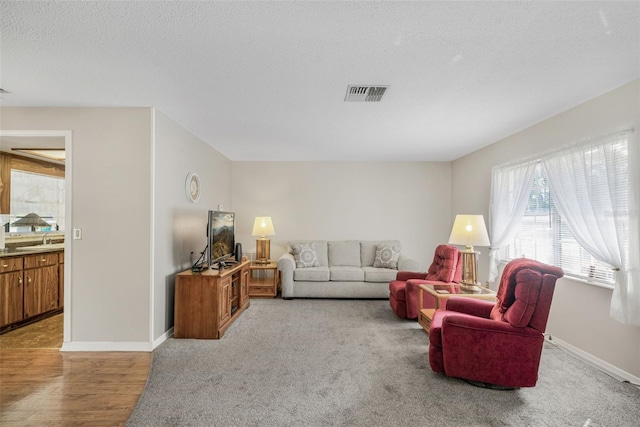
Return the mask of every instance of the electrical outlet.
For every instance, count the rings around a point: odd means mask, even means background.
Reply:
[[[80,228],[74,228],[73,231],[73,239],[76,240],[82,240],[82,229]]]

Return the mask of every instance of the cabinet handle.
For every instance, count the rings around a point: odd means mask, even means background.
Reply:
[[[3,268],[7,268],[10,266],[7,264],[3,264],[2,266]]]
[[[23,282],[23,280],[21,276],[19,279],[19,284],[22,284]]]
[[[47,261],[45,260],[47,259],[43,258],[39,261],[42,262],[43,262],[43,263]]]
[[[29,275],[28,277],[28,283],[29,285],[32,281],[31,277]]]

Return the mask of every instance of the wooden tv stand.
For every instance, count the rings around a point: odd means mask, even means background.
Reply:
[[[245,257],[241,262],[229,268],[219,270],[209,269],[200,272],[184,271],[177,274],[175,283],[174,322],[174,338],[220,339],[227,329],[233,322],[250,304],[248,290],[249,268],[250,263]]]

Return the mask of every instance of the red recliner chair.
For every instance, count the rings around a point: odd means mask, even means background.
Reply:
[[[490,387],[503,388],[534,387],[538,378],[538,371],[544,340],[544,334],[549,314],[556,280],[564,275],[562,269],[525,258],[511,261],[504,269],[498,289],[496,303],[464,297],[452,297],[448,300],[446,309],[436,311],[429,332],[429,360],[432,370]]]
[[[426,294],[423,303],[423,307],[419,307],[418,288],[420,284],[431,283],[459,283],[461,279],[462,269],[461,254],[455,246],[441,244],[436,248],[433,261],[427,272],[428,273],[420,272],[398,271],[396,280],[390,282],[389,286],[390,294],[389,301],[392,309],[400,318],[417,319],[419,310],[423,308],[435,308],[435,299]]]

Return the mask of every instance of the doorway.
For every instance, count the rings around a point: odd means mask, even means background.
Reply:
[[[6,333],[11,334],[5,342],[18,342],[20,338],[35,342],[38,345],[50,346],[52,341],[46,338],[46,334],[59,334],[60,324],[62,320],[62,340],[61,345],[71,340],[71,318],[72,314],[71,297],[71,258],[73,233],[71,228],[72,222],[72,211],[71,207],[72,193],[71,179],[72,143],[72,136],[71,131],[57,130],[45,130],[41,131],[27,130],[0,130],[0,151],[11,152],[11,148],[42,148],[46,150],[63,149],[66,155],[65,164],[65,197],[64,204],[65,208],[64,217],[65,226],[64,231],[63,302],[64,312],[39,322],[46,322],[39,325],[35,324],[24,326],[24,333],[16,333],[19,329]],[[21,151],[20,155],[31,156],[33,154],[24,154]],[[53,340],[59,339],[54,337]]]

